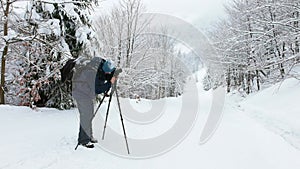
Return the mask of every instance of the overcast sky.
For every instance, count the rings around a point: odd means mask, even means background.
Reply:
[[[147,12],[161,13],[175,16],[185,20],[193,24],[198,27],[207,27],[209,23],[213,22],[224,15],[223,4],[230,0],[143,0],[143,1],[147,8]],[[106,0],[100,3],[101,9],[110,9],[113,4],[117,4],[118,0]]]

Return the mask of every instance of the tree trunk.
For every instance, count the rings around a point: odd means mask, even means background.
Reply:
[[[297,55],[300,51],[299,39],[297,36],[295,39],[295,52]],[[294,22],[294,26],[295,28],[299,28],[299,20],[298,22],[299,16],[299,12],[297,11],[293,13],[295,14],[294,15],[297,20]]]
[[[285,70],[283,64],[284,63],[280,63],[279,65],[281,77],[284,78],[285,74]],[[285,57],[285,43],[283,43],[283,47],[282,58],[281,56],[282,60],[281,62],[283,62],[283,60]]]
[[[251,75],[250,71],[248,71],[247,80],[247,94],[250,94],[251,90]]]
[[[228,68],[227,79],[227,93],[230,93],[230,91],[231,83],[230,85],[231,80],[230,76],[231,76],[230,68]]]
[[[256,74],[257,86],[257,90],[260,90],[260,83],[259,72],[260,71],[256,70]]]
[[[5,91],[4,92],[5,84],[5,75],[6,57],[8,53],[8,42],[6,42],[5,45],[2,55],[1,66],[1,77],[0,100],[0,104],[5,104],[5,95],[4,97]],[[4,28],[4,34],[2,35],[7,36],[8,34],[8,18],[9,12],[10,0],[7,0],[6,7],[4,12],[5,18],[3,30]]]
[[[117,63],[117,67],[121,67],[121,63],[122,49],[122,44],[121,39],[119,39],[118,50]]]
[[[298,54],[300,51],[299,37],[296,37],[295,40],[295,54]],[[294,26],[297,28],[299,28],[299,21],[297,21],[299,20],[295,21]],[[297,19],[299,19],[299,13],[297,10],[295,13]],[[298,63],[300,61],[300,57],[299,57],[295,60],[297,60]]]

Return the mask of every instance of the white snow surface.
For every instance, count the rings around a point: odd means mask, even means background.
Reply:
[[[268,129],[281,136],[288,141],[291,145],[300,150],[300,106],[299,102],[300,92],[300,81],[296,79],[291,78],[277,84],[258,93],[254,93],[245,100],[240,103],[241,110],[245,112],[253,118],[260,122],[262,124]]]
[[[199,114],[195,125],[189,135],[176,147],[163,155],[147,159],[131,159],[118,157],[106,152],[97,146],[93,150],[79,147],[77,151],[73,150],[77,143],[78,125],[78,110],[59,111],[55,109],[38,108],[36,111],[26,107],[0,106],[0,131],[2,135],[0,141],[0,169],[60,169],[64,168],[81,169],[93,169],[97,168],[110,169],[142,169],[180,169],[184,168],[195,169],[284,169],[300,169],[300,151],[296,148],[299,143],[299,116],[300,110],[297,98],[300,96],[300,83],[293,79],[288,79],[283,84],[279,84],[252,95],[246,99],[242,99],[236,95],[227,95],[223,118],[213,137],[205,145],[199,145],[199,138],[206,119],[211,102],[211,91],[207,92],[202,90],[202,84],[198,84],[200,97],[199,108]],[[137,127],[129,121],[124,119],[128,137],[155,136],[150,130],[161,132],[172,125],[172,121],[176,120],[177,113],[171,114],[175,110],[180,110],[181,98],[167,98],[155,102],[165,102],[165,113],[158,122],[149,126]],[[143,99],[139,102],[121,99],[121,103],[127,103],[144,113],[156,104]],[[114,117],[117,113],[116,103],[114,101],[111,110],[112,116],[108,124],[120,123],[118,119]],[[106,106],[100,109],[99,115],[105,114]],[[112,126],[116,131],[121,129]],[[96,136],[101,135],[95,132]]]

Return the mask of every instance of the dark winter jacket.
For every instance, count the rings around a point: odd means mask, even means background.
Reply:
[[[95,80],[95,93],[98,94],[104,93],[110,89],[111,88],[111,84],[110,81],[113,76],[115,69],[114,67],[107,64],[108,62],[104,60],[103,59],[99,66],[97,72]]]

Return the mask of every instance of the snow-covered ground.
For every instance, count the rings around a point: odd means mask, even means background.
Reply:
[[[184,168],[195,169],[203,168],[208,169],[287,169],[300,169],[300,153],[299,149],[300,119],[300,108],[298,101],[300,94],[300,81],[289,79],[282,84],[278,84],[253,95],[243,100],[234,95],[227,96],[222,120],[216,132],[210,140],[204,145],[199,145],[199,140],[211,102],[211,93],[199,89],[199,113],[195,124],[188,136],[178,145],[171,150],[162,155],[150,158],[138,159],[123,158],[107,152],[98,146],[93,149],[86,149],[80,146],[76,152],[74,148],[77,142],[78,122],[78,114],[76,109],[65,111],[60,111],[53,109],[40,109],[34,110],[24,107],[0,106],[0,169],[58,169],[62,168],[83,169],[93,169],[97,168],[110,169],[139,169],[143,168],[150,169],[180,169]],[[131,121],[124,119],[128,137],[142,138],[153,137],[158,133],[162,133],[172,126],[173,122],[179,115],[174,111],[181,108],[181,98],[169,98],[153,102],[146,100],[138,102],[131,100],[120,100],[125,112],[127,104],[145,113],[154,106],[164,105],[163,113],[158,121],[145,123],[138,127]],[[119,123],[116,105],[114,101],[108,125],[117,131],[121,128],[113,125]],[[95,129],[95,135],[100,141],[101,130]],[[105,112],[105,106],[99,110],[102,117]],[[109,131],[104,142],[110,139]],[[125,149],[124,139],[120,147]]]
[[[300,106],[299,102],[300,94],[300,81],[296,79],[291,78],[277,84],[258,93],[254,93],[245,100],[241,102],[239,106],[242,111],[245,112],[252,117],[262,124],[268,129],[279,135],[296,148],[300,150]]]

